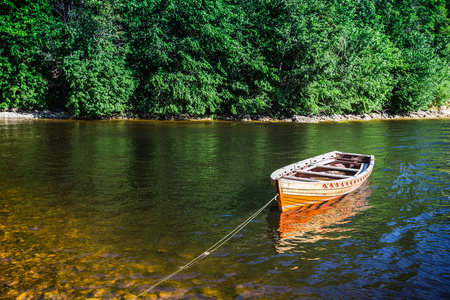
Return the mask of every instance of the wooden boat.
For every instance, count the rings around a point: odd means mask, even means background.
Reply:
[[[338,199],[360,187],[370,175],[373,169],[375,159],[373,155],[364,155],[334,151],[325,154],[294,163],[273,172],[270,177],[273,185],[277,194],[278,206],[281,211],[286,211],[298,209],[302,206],[331,200]]]

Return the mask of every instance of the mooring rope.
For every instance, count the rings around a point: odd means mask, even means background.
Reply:
[[[139,298],[144,294],[149,292],[159,285],[170,279],[182,271],[194,265],[218,249],[241,230],[257,216],[273,201],[276,199],[276,195],[268,202],[252,215],[242,223],[225,236],[220,240],[208,249],[188,263],[183,266],[179,267],[179,269],[168,275],[164,277],[140,294],[133,298],[133,300]]]

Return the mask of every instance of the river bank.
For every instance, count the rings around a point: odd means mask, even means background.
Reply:
[[[268,116],[244,114],[246,115],[226,116],[211,115],[201,116],[194,116],[187,114],[170,115],[158,114],[135,114],[131,112],[127,112],[122,114],[117,114],[100,118],[80,118],[72,115],[66,112],[45,110],[28,110],[12,109],[0,111],[0,120],[49,119],[79,119],[90,120],[95,119],[112,120],[127,119],[132,120],[136,119],[143,120],[159,120],[182,121],[212,121],[216,120],[223,121],[236,121],[249,122],[253,121],[262,122],[286,122],[309,123],[336,121],[362,121],[386,119],[413,119],[436,118],[446,118],[450,117],[450,108],[445,106],[438,109],[426,111],[411,112],[400,114],[395,114],[388,112],[379,112],[367,114],[354,114],[306,116],[295,115],[291,116],[274,117]]]

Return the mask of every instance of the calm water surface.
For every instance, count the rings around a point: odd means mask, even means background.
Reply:
[[[141,299],[169,298],[174,299],[445,299],[450,295],[450,155],[450,119],[435,120],[355,122],[306,124],[280,123],[196,123],[137,121],[92,122],[74,121],[0,121],[0,299],[131,299],[139,294]],[[370,154],[376,157],[375,170],[363,188],[339,201],[297,214],[280,214],[274,206],[266,209],[242,231],[216,252],[148,293],[141,294],[159,279],[175,271],[210,247],[275,196],[268,179],[272,171],[292,162],[333,150]]]

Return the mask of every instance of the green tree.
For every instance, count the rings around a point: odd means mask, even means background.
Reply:
[[[68,98],[67,107],[72,114],[79,116],[79,115],[96,116],[109,115],[116,112],[121,113],[128,108],[128,101],[134,89],[134,82],[131,71],[126,66],[124,60],[107,50],[97,49],[93,49],[86,54],[81,51],[76,52],[64,60],[64,70],[67,80],[70,84],[70,90]]]
[[[286,50],[284,69],[281,69],[284,92],[280,98],[280,104],[292,113],[303,114],[311,113],[316,114],[322,113],[369,112],[382,109],[391,97],[394,85],[393,76],[391,72],[400,62],[398,50],[390,43],[388,39],[379,29],[363,25],[359,26],[354,17],[348,16],[343,17],[337,7],[325,1],[317,0],[312,3],[308,1],[302,1],[287,3],[288,16],[291,20],[287,25],[289,35],[285,46]]]
[[[73,45],[73,52],[65,56],[63,64],[64,75],[69,87],[67,106],[70,112],[78,116],[83,115],[98,116],[111,114],[117,112],[121,113],[128,108],[130,96],[134,93],[135,84],[132,72],[127,65],[125,57],[128,50],[124,42],[121,26],[122,14],[122,3],[114,0],[107,1],[89,0],[83,3],[83,7],[73,8],[74,14],[69,13],[67,17],[62,13],[59,13],[70,35],[70,39],[74,41],[80,41],[77,46]],[[68,11],[61,8],[61,12]]]
[[[380,1],[372,1],[376,7],[380,22],[384,25],[384,30],[401,51],[402,63],[393,73],[397,82],[389,106],[397,111],[408,111],[425,110],[432,106],[445,104],[450,98],[448,70],[450,65],[449,46],[450,21],[448,13],[448,3],[444,0],[408,0],[395,2],[379,0]]]
[[[414,39],[409,38],[412,33],[414,35],[419,34],[426,38],[428,44],[434,49],[433,52],[439,53],[445,49],[449,43],[450,25],[450,17],[449,12],[450,6],[446,0],[408,0],[398,1],[372,0],[377,10],[377,14],[380,16],[379,20],[384,24],[386,33],[391,37],[392,41],[402,48],[407,48],[413,46]]]
[[[47,31],[47,25],[51,22],[50,7],[48,2],[44,0],[26,1],[9,1],[5,0],[0,3],[0,9],[2,13],[0,16],[0,108],[14,107],[27,108],[41,108],[46,107],[46,92],[48,88],[47,81],[48,74],[45,65],[45,60],[43,53],[45,41],[42,37]]]
[[[395,71],[395,75],[397,83],[394,89],[393,96],[390,105],[394,110],[403,112],[423,110],[428,110],[431,106],[445,104],[450,98],[450,92],[449,87],[450,83],[448,73],[449,67],[445,60],[435,55],[427,42],[427,39],[421,34],[417,32],[411,34],[408,42],[412,47],[403,49],[402,54],[402,65]]]
[[[188,112],[193,114],[218,113],[240,113],[264,111],[270,104],[270,94],[272,87],[268,81],[271,71],[267,65],[261,49],[253,46],[251,39],[254,35],[254,25],[249,22],[246,11],[250,6],[243,6],[240,2],[226,1],[186,1],[170,0],[168,1],[133,1],[129,3],[130,12],[128,20],[129,35],[132,46],[131,63],[136,67],[141,78],[139,92],[136,96],[138,108],[147,112],[162,113],[171,113]]]

